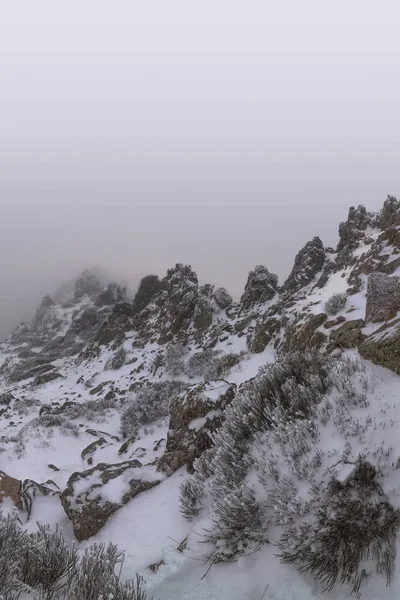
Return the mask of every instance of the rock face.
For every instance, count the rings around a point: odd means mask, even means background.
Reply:
[[[383,325],[375,332],[366,339],[359,347],[359,351],[361,355],[375,363],[391,369],[400,375],[400,320],[398,319],[392,323]]]
[[[140,461],[134,460],[113,464],[100,463],[87,471],[74,473],[69,480],[66,489],[61,493],[60,498],[63,507],[67,515],[72,522],[75,535],[79,542],[89,539],[99,531],[116,511],[140,493],[160,484],[161,478],[154,477],[150,480],[143,480],[141,465]]]
[[[102,286],[100,282],[96,276],[89,270],[85,270],[75,282],[74,295],[74,300],[78,301],[86,295],[90,297],[95,297],[102,291]]]
[[[96,306],[101,307],[106,306],[113,305],[119,302],[123,302],[127,300],[126,288],[123,288],[116,284],[112,283],[108,284],[107,288],[101,291],[98,295],[95,302]]]
[[[212,444],[211,432],[215,431],[222,423],[224,409],[232,400],[236,391],[236,386],[230,386],[224,382],[219,381],[195,386],[183,392],[171,401],[169,410],[170,414],[169,428],[166,447],[166,452],[159,461],[158,469],[168,475],[186,464],[191,471],[194,460],[200,456]]]
[[[366,229],[372,222],[372,216],[367,212],[365,206],[359,205],[356,209],[353,205],[349,210],[347,221],[339,223],[339,236],[340,240],[337,249],[338,252],[342,250],[346,247],[356,248],[359,240],[364,237]]]
[[[162,284],[157,275],[146,275],[141,281],[137,292],[134,299],[133,306],[133,312],[138,313],[148,306],[148,305],[153,299],[162,289]]]
[[[354,348],[359,346],[365,338],[361,330],[364,325],[364,321],[361,319],[346,321],[345,323],[331,333],[329,343],[329,348]]]
[[[171,331],[172,335],[185,328],[189,325],[190,321],[194,314],[198,297],[198,280],[196,274],[189,265],[177,264],[174,268],[167,271],[167,275],[163,282],[164,288],[167,292],[166,304],[166,309],[171,317]]]
[[[277,291],[278,281],[277,275],[269,272],[267,268],[259,264],[254,270],[249,273],[248,279],[245,287],[245,291],[241,299],[242,308],[247,309],[259,304],[264,303],[272,299],[275,295]]]
[[[326,253],[322,242],[319,237],[315,237],[305,245],[296,256],[294,266],[288,278],[283,286],[283,290],[289,293],[294,293],[310,283],[321,270],[323,269],[326,258]]]
[[[21,487],[22,483],[21,481],[7,475],[2,471],[0,471],[0,505],[4,499],[9,498],[19,507],[21,500]]]
[[[383,273],[375,272],[369,276],[368,281],[366,311],[366,321],[373,322],[387,321],[395,317],[400,308],[400,277],[390,277]]]
[[[231,296],[228,292],[224,287],[220,287],[215,290],[213,297],[218,306],[223,310],[228,308],[233,304],[233,300]]]
[[[380,214],[379,222],[381,229],[387,229],[387,228],[400,225],[400,202],[393,196],[389,195],[386,200]]]

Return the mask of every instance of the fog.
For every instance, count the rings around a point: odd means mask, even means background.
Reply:
[[[328,245],[336,245],[338,222],[346,218],[349,205],[364,203],[370,211],[379,209],[388,193],[396,195],[399,189],[400,157],[400,73],[398,28],[400,5],[396,2],[356,1],[348,2],[241,0],[164,1],[142,2],[134,0],[70,0],[64,4],[48,0],[0,2],[0,336],[34,308],[41,296],[86,267],[99,266],[134,285],[146,272],[161,274],[176,262],[190,263],[203,281],[226,286],[235,296],[240,296],[249,270],[262,263],[284,280],[300,247],[316,234]]]

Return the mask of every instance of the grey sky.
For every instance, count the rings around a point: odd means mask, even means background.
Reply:
[[[87,266],[98,264],[134,282],[147,272],[160,273],[177,261],[191,263],[202,280],[222,284],[239,296],[250,269],[260,262],[284,278],[298,249],[313,235],[320,235],[327,244],[335,244],[338,221],[346,217],[349,204],[365,203],[371,210],[379,208],[387,194],[399,192],[400,154],[400,45],[398,33],[400,6],[397,1],[339,0],[335,2],[247,0],[176,0],[144,2],[133,0],[71,0],[62,3],[51,0],[0,1],[0,333],[60,281]]]

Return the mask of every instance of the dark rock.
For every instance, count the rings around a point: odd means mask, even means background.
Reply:
[[[286,292],[292,294],[311,283],[318,273],[323,269],[326,258],[326,253],[322,242],[319,237],[315,237],[303,247],[296,256],[293,268],[288,278],[284,284],[282,289]]]
[[[359,346],[359,353],[365,358],[370,360],[375,363],[390,369],[400,375],[400,318],[394,321],[383,325],[375,332],[366,338]]]
[[[249,273],[248,279],[245,287],[245,291],[241,299],[242,308],[247,309],[251,308],[257,304],[262,304],[272,299],[275,295],[277,291],[278,281],[277,275],[270,273],[266,267],[259,265]]]
[[[1,394],[0,395],[0,405],[5,406],[9,406],[11,403],[15,398],[11,392],[5,392]]]
[[[141,479],[140,461],[133,460],[115,464],[108,464],[100,463],[94,467],[83,472],[76,472],[70,477],[66,489],[62,492],[60,499],[63,507],[72,524],[76,538],[80,542],[90,538],[96,534],[116,511],[140,493],[150,489],[159,484],[161,480],[145,481]],[[107,493],[103,495],[103,489],[111,480],[119,478],[123,487],[120,498],[110,501],[107,497]]]
[[[166,452],[158,461],[158,470],[162,471],[169,476],[176,470],[186,464],[191,471],[194,460],[200,456],[204,451],[212,445],[211,433],[217,429],[222,423],[224,410],[234,397],[237,389],[234,385],[230,386],[222,382],[199,384],[183,392],[171,400],[169,411],[170,415],[169,428],[166,445]],[[209,399],[206,394],[210,390],[221,388],[221,395],[216,399]]]
[[[224,310],[228,308],[233,304],[233,300],[231,296],[228,292],[224,287],[218,287],[214,292],[213,297],[215,301],[220,308]]]
[[[133,302],[133,312],[138,313],[148,306],[157,294],[161,291],[163,286],[157,275],[146,275],[141,281]]]
[[[365,236],[365,232],[368,226],[372,224],[373,216],[367,212],[364,206],[360,205],[356,209],[353,205],[349,210],[348,217],[346,222],[341,222],[339,226],[339,236],[340,240],[337,249],[338,252],[343,250],[346,247],[353,249],[357,247],[359,240]]]
[[[365,324],[362,319],[358,319],[345,322],[337,329],[331,332],[329,340],[329,345],[330,349],[337,348],[354,348],[359,346],[365,338],[361,330]]]
[[[321,347],[327,340],[327,336],[322,332],[317,329],[324,324],[327,319],[327,315],[323,312],[318,314],[309,316],[305,323],[299,324],[295,323],[287,327],[283,347],[284,352],[291,352],[302,351],[308,349],[316,349]]]
[[[35,378],[33,382],[33,386],[39,386],[45,384],[46,384],[57,379],[64,379],[63,375],[56,371],[51,371],[39,375]]]
[[[369,276],[368,281],[366,311],[366,322],[377,322],[390,320],[395,317],[400,308],[400,277],[390,277],[383,273],[375,272]]]
[[[112,283],[107,286],[107,288],[101,291],[98,295],[95,302],[96,306],[100,307],[113,305],[120,302],[125,302],[127,299],[127,294],[126,289],[114,283]]]
[[[100,293],[102,289],[102,285],[98,279],[93,273],[86,269],[75,282],[74,295],[74,300],[78,301],[87,295],[92,298],[96,297]]]
[[[387,228],[400,225],[400,202],[393,196],[388,195],[386,200],[380,213],[379,222],[381,229],[387,229]]]

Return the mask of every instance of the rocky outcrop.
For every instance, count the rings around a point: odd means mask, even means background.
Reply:
[[[400,277],[390,277],[383,273],[375,272],[369,275],[367,292],[366,315],[366,321],[373,322],[387,321],[395,317],[400,308]]]
[[[316,275],[322,271],[326,258],[326,253],[322,242],[319,237],[315,237],[305,245],[299,252],[295,258],[295,262],[292,271],[283,286],[283,291],[292,294],[296,292],[307,285],[312,282]]]
[[[359,345],[359,353],[365,358],[370,360],[375,363],[391,369],[400,375],[400,318],[390,323],[386,323],[380,327],[377,331],[370,335],[363,343]]]
[[[338,253],[346,247],[353,249],[357,247],[359,240],[365,237],[365,232],[368,226],[372,225],[374,221],[374,216],[370,213],[367,212],[365,207],[360,204],[357,208],[353,206],[349,209],[347,221],[339,223],[339,243],[337,249]]]
[[[77,301],[81,300],[85,296],[89,296],[90,298],[94,298],[102,291],[102,286],[100,282],[96,276],[89,270],[85,270],[78,278],[75,283],[74,290],[74,300]]]
[[[214,299],[218,306],[223,310],[227,309],[228,308],[233,304],[233,300],[232,297],[224,287],[219,287],[214,291],[213,296]]]
[[[99,293],[96,299],[95,304],[99,307],[110,306],[120,302],[123,302],[127,300],[127,295],[126,288],[123,288],[115,283],[111,283],[103,290]]]
[[[133,312],[132,305],[127,302],[122,302],[114,305],[112,312],[108,319],[103,323],[98,332],[95,339],[99,342],[100,345],[106,345],[115,340],[119,336],[123,340],[125,332],[132,330],[133,327],[132,322]]]
[[[194,460],[212,445],[211,433],[221,426],[223,418],[223,412],[226,407],[233,399],[237,388],[221,381],[217,381],[198,385],[186,390],[172,400],[169,407],[170,419],[165,454],[159,459],[158,470],[170,475],[179,468],[185,465],[191,470]]]
[[[150,489],[160,483],[161,477],[154,476],[145,478],[143,473],[151,474],[141,469],[142,465],[139,461],[135,460],[112,464],[101,463],[86,471],[74,473],[68,481],[66,489],[61,493],[60,498],[63,507],[72,524],[75,535],[79,542],[86,540],[98,533],[114,513],[140,493]]]
[[[281,320],[273,317],[267,317],[267,318],[256,324],[254,331],[249,334],[247,338],[247,345],[250,351],[256,353],[261,353],[280,331],[282,325]]]
[[[393,196],[388,195],[379,216],[379,224],[382,229],[386,229],[390,227],[396,226],[400,226],[400,202]]]
[[[283,347],[283,352],[291,352],[302,351],[308,349],[319,349],[327,340],[327,335],[318,329],[326,322],[327,318],[326,313],[318,313],[320,314],[308,316],[305,322],[294,323],[287,326]]]
[[[156,275],[146,275],[141,281],[133,302],[133,312],[138,313],[148,306],[153,299],[160,293],[163,287],[162,283]]]
[[[329,349],[340,348],[356,348],[362,343],[366,336],[362,334],[362,329],[366,323],[361,319],[345,321],[340,327],[331,332],[329,343]]]
[[[261,265],[258,265],[249,274],[244,293],[241,298],[241,302],[242,308],[246,310],[258,304],[262,304],[272,299],[276,294],[278,285],[278,276],[269,272],[267,268]]]

